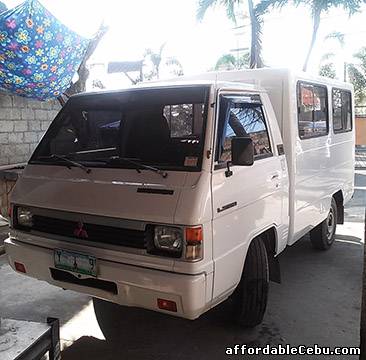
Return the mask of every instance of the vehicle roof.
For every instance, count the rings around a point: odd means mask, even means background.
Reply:
[[[265,91],[258,86],[248,83],[239,82],[220,81],[216,81],[212,79],[208,80],[196,80],[178,81],[174,80],[164,81],[151,81],[142,83],[124,88],[113,90],[104,90],[94,91],[78,94],[73,95],[72,98],[86,97],[89,96],[112,94],[114,95],[125,92],[143,89],[160,89],[188,87],[202,87],[206,86],[209,87],[213,86],[218,89],[236,89],[258,91]]]
[[[184,81],[193,81],[196,79],[215,79],[219,81],[230,81],[228,82],[255,84],[260,88],[262,87],[266,89],[271,81],[272,85],[279,81],[292,82],[302,81],[307,82],[313,82],[329,86],[337,87],[350,90],[353,90],[353,86],[351,83],[329,78],[315,74],[287,68],[259,68],[257,69],[249,69],[237,70],[223,71],[209,72],[201,74],[181,77],[180,79]]]
[[[107,94],[115,95],[126,92],[144,89],[156,89],[177,88],[186,87],[213,86],[217,89],[240,90],[246,90],[260,92],[266,91],[260,85],[262,79],[272,79],[276,82],[278,76],[288,79],[293,79],[303,81],[314,81],[326,85],[330,85],[348,89],[353,89],[352,84],[320,76],[284,68],[263,68],[259,69],[252,69],[228,71],[214,71],[196,75],[178,77],[168,80],[161,80],[149,81],[116,90],[106,90],[94,91],[81,94],[77,94],[71,97],[77,97],[94,96],[100,94],[106,95]]]

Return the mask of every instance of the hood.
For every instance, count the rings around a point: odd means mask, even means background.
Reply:
[[[139,174],[135,169],[93,168],[90,174],[75,166],[70,169],[65,166],[43,165],[28,165],[17,182],[11,198],[12,203],[42,208],[120,218],[127,219],[166,223],[174,223],[174,216],[181,193],[184,188],[192,188],[199,181],[200,173],[190,173],[174,171],[169,171],[167,178],[147,170],[142,170]]]

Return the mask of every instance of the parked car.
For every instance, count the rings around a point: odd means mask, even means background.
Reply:
[[[287,70],[262,69],[206,74],[169,83],[152,83],[125,90],[73,96],[59,113],[42,139],[17,183],[11,199],[11,233],[5,244],[8,260],[14,270],[63,288],[93,295],[97,317],[104,332],[115,319],[105,310],[107,302],[148,309],[193,320],[230,297],[233,304],[234,320],[247,327],[254,327],[262,321],[266,308],[269,280],[280,282],[279,254],[310,231],[311,244],[317,249],[326,250],[333,244],[337,223],[343,223],[345,204],[353,194],[354,152],[353,87],[348,84]]]

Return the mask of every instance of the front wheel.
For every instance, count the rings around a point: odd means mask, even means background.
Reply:
[[[118,341],[123,334],[120,333],[120,328],[119,323],[121,319],[120,318],[121,306],[104,300],[93,297],[93,305],[96,318],[100,328],[107,341]]]
[[[233,295],[234,307],[234,316],[237,323],[244,327],[254,327],[262,322],[266,308],[269,288],[269,266],[266,248],[261,238],[258,237],[253,240],[250,245],[247,254],[241,279],[239,284]]]
[[[331,206],[327,218],[321,223],[312,230],[310,232],[310,238],[313,248],[320,250],[327,250],[331,247],[334,242],[335,238],[337,219],[337,206],[336,201],[332,197]]]

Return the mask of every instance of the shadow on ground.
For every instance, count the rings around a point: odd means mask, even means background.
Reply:
[[[307,237],[291,247],[280,258],[283,278],[283,284],[271,284],[270,297],[264,323],[255,330],[244,330],[232,324],[231,308],[228,302],[218,306],[194,321],[189,321],[139,309],[119,307],[114,307],[116,326],[120,333],[119,341],[113,343],[86,336],[82,337],[62,352],[62,360],[90,359],[192,359],[198,358],[214,360],[226,358],[225,349],[236,344],[251,346],[261,346],[278,344],[336,346],[358,346],[358,337],[361,287],[362,247],[360,238],[348,235],[346,241],[342,235],[328,252],[319,252],[311,249]],[[298,359],[294,355],[290,359]]]

